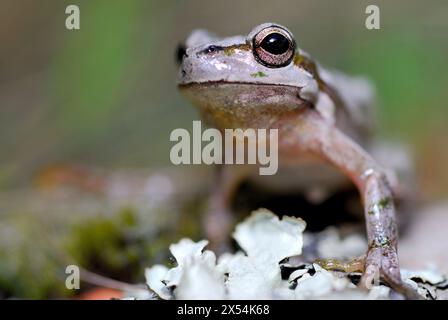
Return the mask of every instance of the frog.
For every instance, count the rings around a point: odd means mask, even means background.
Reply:
[[[361,269],[362,274],[360,285],[367,289],[378,275],[392,288],[409,298],[419,298],[415,291],[402,281],[397,250],[398,241],[397,204],[404,197],[405,189],[399,181],[397,171],[399,165],[388,166],[374,157],[372,149],[375,124],[375,91],[368,79],[357,76],[349,76],[341,72],[324,68],[305,51],[298,47],[296,39],[291,31],[282,25],[274,23],[264,23],[255,27],[245,36],[234,36],[222,38],[204,29],[194,30],[178,50],[179,71],[177,84],[180,91],[191,103],[197,107],[202,118],[208,125],[219,130],[242,128],[271,129],[278,130],[279,177],[283,171],[286,181],[302,184],[304,191],[315,176],[318,184],[337,189],[343,179],[350,181],[358,190],[363,208],[368,247],[364,256],[354,258],[348,269],[355,267]],[[206,231],[212,241],[223,241],[229,233],[232,220],[229,204],[242,180],[254,174],[254,169],[240,165],[220,165],[210,197],[208,214],[203,217]],[[392,149],[384,159],[391,158]]]

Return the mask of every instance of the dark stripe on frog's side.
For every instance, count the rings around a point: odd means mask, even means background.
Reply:
[[[217,46],[213,45],[206,48],[201,52],[205,53],[209,53],[208,52],[212,46],[213,48],[213,50],[220,51],[222,51],[226,56],[230,56],[234,54],[235,52],[235,50],[250,51],[251,51],[251,46],[247,44],[234,44],[236,45],[224,46]]]
[[[251,51],[251,46],[247,44],[235,44],[237,45],[226,46],[228,47],[223,47],[224,54],[228,56],[230,56],[234,54],[235,52],[235,50],[250,51]]]
[[[297,53],[294,58],[293,63],[297,66],[303,68],[311,74],[317,82],[320,90],[326,93],[335,104],[336,107],[348,112],[347,108],[346,108],[344,103],[338,92],[330,85],[320,78],[319,72],[318,72],[316,63],[312,60],[307,57],[301,55]]]
[[[226,49],[237,49],[245,51],[250,51],[252,50],[250,45],[245,43],[243,44],[237,44],[229,46],[223,47]]]

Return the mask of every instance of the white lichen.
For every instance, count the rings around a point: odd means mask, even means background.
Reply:
[[[146,270],[147,285],[160,299],[391,299],[391,289],[382,285],[374,287],[368,291],[358,289],[346,274],[328,271],[313,263],[303,263],[294,265],[289,258],[302,255],[303,235],[306,225],[304,221],[298,218],[285,217],[281,220],[271,212],[265,209],[256,210],[249,218],[237,226],[233,236],[243,251],[223,254],[218,260],[213,252],[204,249],[209,242],[205,240],[194,242],[188,238],[170,246],[170,250],[177,264],[174,268],[169,269],[161,265],[154,266]],[[413,286],[425,298],[437,298],[442,288],[441,284],[448,280],[434,270],[414,272],[403,270],[403,280]],[[362,249],[363,245],[356,237],[341,239],[334,229],[325,233],[321,244],[317,246],[319,252],[328,257],[344,257]],[[290,274],[282,276],[282,268],[290,268]]]

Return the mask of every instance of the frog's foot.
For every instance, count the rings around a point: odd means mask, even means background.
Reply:
[[[318,259],[314,262],[324,269],[330,271],[338,271],[346,273],[361,272],[365,271],[364,270],[365,256],[361,256],[352,260],[348,262],[344,262],[336,259]]]
[[[380,278],[396,291],[402,294],[409,299],[422,299],[422,297],[412,288],[401,280],[396,251],[394,248],[388,247],[390,248],[373,248],[366,254],[347,262],[334,259],[318,259],[314,262],[326,270],[331,271],[337,271],[347,273],[362,272],[363,274],[358,286],[365,289],[370,289],[374,285],[380,285]]]
[[[370,248],[365,257],[364,271],[359,285],[364,288],[370,288],[374,285],[378,285],[380,277],[392,288],[403,295],[408,299],[420,300],[423,299],[412,287],[402,281],[399,268],[397,251],[394,247],[390,246],[378,247]]]

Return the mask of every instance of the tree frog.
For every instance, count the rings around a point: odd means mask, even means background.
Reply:
[[[203,118],[208,124],[220,130],[228,128],[255,128],[278,129],[278,149],[281,169],[289,182],[312,184],[314,175],[318,183],[327,186],[338,186],[339,175],[330,173],[329,168],[352,181],[360,193],[363,205],[368,242],[368,252],[361,258],[363,275],[361,283],[367,287],[374,277],[379,275],[393,288],[409,297],[417,297],[414,291],[401,281],[397,249],[397,230],[395,202],[400,190],[396,177],[391,170],[385,168],[367,151],[371,146],[373,90],[367,80],[357,77],[350,77],[339,72],[327,70],[314,61],[309,54],[298,48],[294,36],[286,27],[273,23],[265,23],[255,27],[247,36],[237,36],[221,38],[205,30],[194,30],[178,53],[179,65],[178,88],[198,108]],[[219,242],[229,232],[230,218],[228,204],[241,180],[251,174],[251,170],[244,166],[231,166],[223,165],[220,171],[216,188],[211,197],[210,212],[205,219],[210,236]]]

